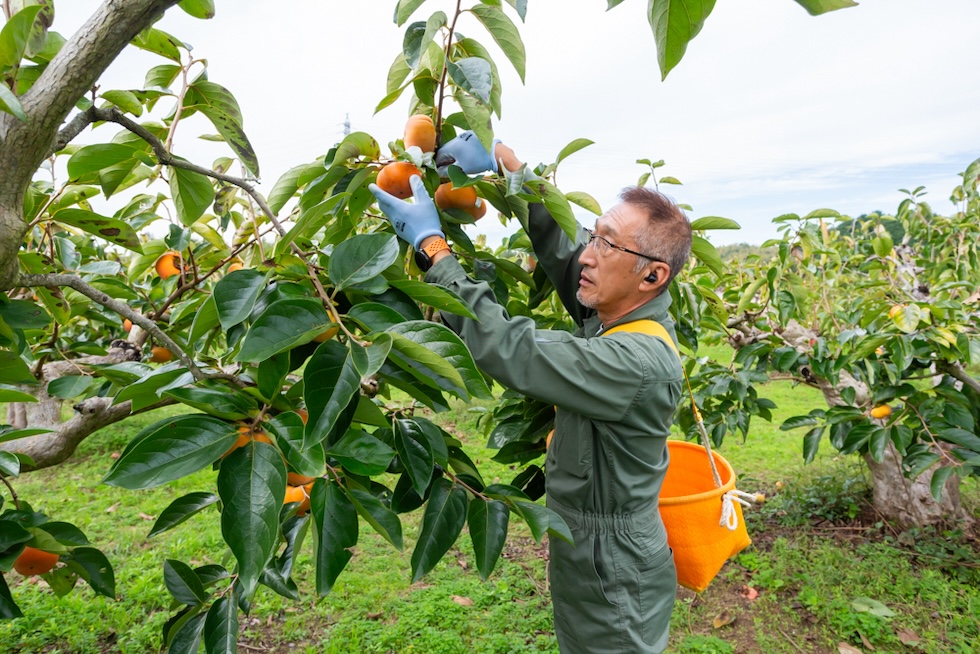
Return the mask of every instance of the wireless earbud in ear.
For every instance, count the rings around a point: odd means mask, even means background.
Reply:
[[[650,283],[656,283],[657,281],[657,277],[656,273],[650,273],[644,280]]]

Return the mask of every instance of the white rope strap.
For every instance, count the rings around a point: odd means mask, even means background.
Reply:
[[[735,509],[734,503],[737,502],[744,506],[750,506],[752,502],[760,499],[757,494],[748,493],[733,489],[724,494],[722,500],[722,511],[719,525],[726,526],[729,530],[734,531],[738,526],[738,515]]]

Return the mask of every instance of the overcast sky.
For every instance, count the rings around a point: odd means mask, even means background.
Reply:
[[[852,216],[874,210],[893,212],[903,196],[897,189],[926,185],[933,209],[945,213],[955,210],[947,198],[961,171],[980,154],[979,2],[975,0],[863,0],[859,6],[812,18],[792,0],[720,0],[680,64],[661,83],[653,37],[645,17],[646,1],[628,0],[607,13],[605,0],[528,0],[527,22],[519,25],[527,50],[526,86],[473,17],[462,18],[458,30],[485,42],[494,54],[503,83],[503,118],[494,124],[495,132],[529,163],[552,162],[565,144],[582,136],[596,143],[562,162],[557,178],[562,191],[586,191],[608,209],[623,186],[634,183],[643,171],[636,158],[665,159],[661,173],[681,179],[683,186],[662,186],[675,200],[692,205],[691,218],[717,214],[740,222],[742,230],[710,233],[713,243],[760,242],[777,235],[770,219],[782,214],[830,207]],[[384,95],[387,70],[401,46],[403,30],[391,21],[395,0],[291,0],[288,4],[254,0],[216,0],[217,16],[211,21],[194,20],[175,7],[157,25],[195,47],[192,53],[209,61],[209,79],[230,89],[242,107],[247,132],[260,159],[264,191],[289,167],[316,159],[342,138],[345,116],[353,129],[370,132],[383,146],[399,137],[407,114],[408,96],[374,116],[374,108]],[[130,48],[106,74],[101,89],[142,87],[145,70],[165,60]],[[175,143],[175,152],[204,165],[227,150],[194,138],[215,129],[193,123]],[[98,6],[98,0],[61,0],[53,28],[69,37]],[[487,233],[492,244],[511,231],[488,217],[470,231]],[[450,13],[455,1],[428,0],[412,19],[423,20],[437,8]],[[583,210],[579,219],[589,223],[595,218]]]

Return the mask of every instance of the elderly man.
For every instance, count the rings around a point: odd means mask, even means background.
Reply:
[[[527,231],[538,259],[579,328],[575,335],[559,330],[538,330],[530,318],[509,316],[487,284],[471,279],[454,257],[441,229],[437,210],[420,179],[413,176],[414,203],[396,199],[372,184],[372,190],[399,237],[412,244],[426,280],[450,288],[470,304],[479,321],[445,313],[442,320],[462,337],[482,369],[505,386],[556,406],[555,433],[546,458],[547,506],[557,512],[571,529],[575,545],[551,539],[549,569],[557,639],[562,653],[596,652],[632,654],[663,651],[667,646],[670,617],[676,593],[676,571],[656,504],[668,462],[666,439],[682,389],[682,371],[676,351],[668,285],[689,258],[692,237],[689,223],[682,210],[661,194],[638,186],[623,190],[619,203],[598,219],[593,230],[582,228],[572,242],[541,204],[531,204]],[[523,165],[510,148],[495,140],[493,159],[472,133],[465,132],[439,149],[435,160],[442,169],[453,163],[469,174],[498,170],[498,163],[513,172]],[[632,325],[654,321],[662,326],[659,338],[638,331]]]

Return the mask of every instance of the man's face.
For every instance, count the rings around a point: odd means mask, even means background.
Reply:
[[[600,315],[616,317],[634,308],[644,297],[639,288],[643,274],[635,272],[637,256],[607,246],[596,239],[581,252],[578,262],[583,266],[576,298],[585,306],[597,310]],[[644,227],[647,219],[643,211],[629,204],[621,203],[611,209],[597,220],[594,232],[614,244],[633,250],[638,248],[632,235]]]

